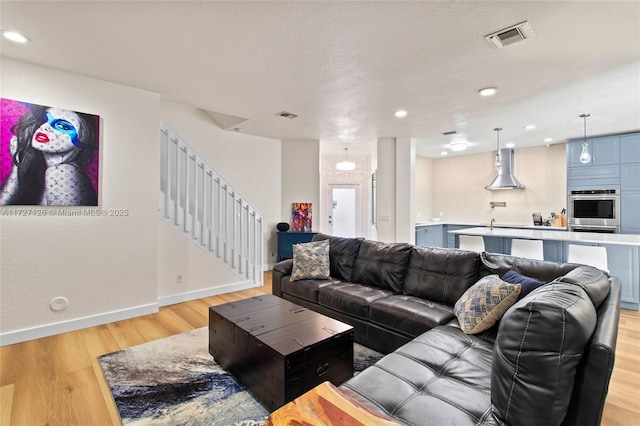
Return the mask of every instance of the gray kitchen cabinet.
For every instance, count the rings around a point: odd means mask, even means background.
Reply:
[[[621,301],[621,307],[627,309],[638,310],[640,298],[640,268],[639,247],[634,245],[624,245],[600,243],[601,244],[592,244],[586,243],[582,245],[601,246],[606,247],[607,251],[607,259],[609,275],[618,277],[620,279],[622,288]],[[563,242],[563,262],[567,262],[568,245],[577,243]]]
[[[620,183],[620,136],[614,136],[612,137],[587,139],[587,141],[575,141],[567,143],[567,189],[603,188],[619,189]],[[590,162],[585,164],[580,162],[580,157],[583,147],[583,143],[586,143],[590,154],[592,158]]]
[[[450,234],[449,231],[464,229],[474,227],[469,225],[453,225],[449,224],[444,226],[446,227],[443,232],[445,236],[444,240],[446,248],[455,248],[459,247],[459,237],[455,234]]]
[[[636,163],[627,163],[621,165],[621,191],[640,191],[640,162]]]
[[[605,165],[603,166],[579,167],[567,169],[567,185],[568,189],[578,189],[582,188],[589,189],[597,188],[608,189],[618,189],[620,186],[620,165]]]
[[[563,246],[561,241],[543,240],[543,256],[545,261],[549,261],[561,263],[562,262],[563,256]]]
[[[640,272],[638,246],[599,244],[607,248],[607,255],[609,271],[610,275],[617,276],[622,282],[621,307],[628,309],[633,309],[638,310],[639,300],[639,294]]]
[[[620,155],[622,164],[629,163],[640,163],[640,133],[631,134],[620,136]]]
[[[621,194],[620,198],[621,206],[621,212],[620,216],[621,224],[621,233],[628,234],[640,234],[640,134],[635,134],[621,136]]]
[[[427,247],[444,247],[443,236],[443,225],[432,225],[428,227],[428,231],[426,235]]]
[[[505,245],[505,238],[501,237],[490,237],[484,236],[485,251],[489,253],[493,253],[508,254],[511,250],[507,251]]]
[[[640,191],[628,191],[622,190],[620,201],[621,205],[620,214],[621,221],[620,232],[624,234],[640,234]]]
[[[418,246],[426,246],[426,235],[428,231],[426,225],[422,226],[416,226],[415,229],[415,245]]]
[[[567,144],[567,167],[579,167],[583,168],[587,167],[607,165],[615,165],[620,163],[620,136],[613,136],[611,137],[587,139],[587,141],[572,141]],[[585,164],[580,161],[580,157],[583,147],[583,143],[586,143],[589,152],[591,156],[591,162]]]
[[[443,230],[443,225],[421,225],[416,227],[416,246],[433,247],[444,247]]]

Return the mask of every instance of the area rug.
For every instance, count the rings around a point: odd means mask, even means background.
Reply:
[[[124,425],[204,425],[247,426],[262,425],[269,413],[235,378],[217,365],[208,351],[208,327],[203,327],[195,330],[133,347],[99,357],[99,361]],[[354,370],[355,374],[377,361],[383,355],[356,343],[354,349]]]

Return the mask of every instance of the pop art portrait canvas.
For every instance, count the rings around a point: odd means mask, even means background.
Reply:
[[[2,98],[0,113],[0,205],[82,206],[97,206],[99,190],[99,132],[100,116],[60,108],[40,105]]]
[[[296,232],[312,232],[312,203],[292,203],[292,216],[291,231]]]

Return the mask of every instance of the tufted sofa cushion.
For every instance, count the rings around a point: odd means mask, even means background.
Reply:
[[[356,260],[354,266],[351,281],[373,287],[377,287],[398,293],[402,291],[402,286],[406,273],[407,265],[413,246],[405,243],[386,243],[365,240],[361,242]]]
[[[363,240],[358,238],[348,238],[336,237],[325,234],[319,233],[313,236],[313,241],[329,240],[330,244],[329,252],[330,264],[330,275],[334,278],[345,281],[351,281],[351,277],[353,268],[360,245]]]
[[[317,303],[320,289],[340,281],[332,280],[334,279],[322,280],[312,279],[291,281],[290,276],[286,276],[281,279],[281,291],[284,293],[293,295],[296,297],[310,302]]]
[[[479,253],[470,251],[423,247],[414,247],[410,257],[402,293],[424,299],[453,306],[463,293],[477,281],[479,265]]]
[[[396,419],[411,425],[498,425],[492,413],[491,388],[492,342],[479,335],[465,335],[455,326],[440,326],[421,335],[388,355],[341,386],[359,400]]]
[[[403,295],[393,295],[373,301],[369,307],[369,322],[401,332],[408,336],[415,337],[432,328],[439,325],[444,325],[456,319],[453,310],[450,306],[413,296]]]
[[[339,312],[348,314],[352,316],[363,320],[367,320],[369,316],[369,305],[376,300],[387,297],[393,294],[391,291],[377,287],[373,287],[352,283],[337,282],[331,285],[325,286],[319,289],[318,300],[318,304]]]

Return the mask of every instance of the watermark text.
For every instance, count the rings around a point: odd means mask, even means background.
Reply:
[[[0,216],[21,217],[107,217],[125,217],[130,215],[130,210],[126,208],[111,209],[91,208],[72,208],[54,207],[38,208],[16,207],[3,207],[0,211]]]

